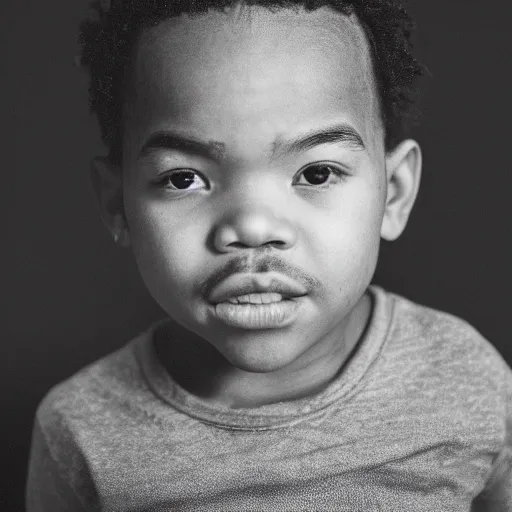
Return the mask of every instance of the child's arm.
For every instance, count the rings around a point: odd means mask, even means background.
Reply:
[[[56,463],[52,457],[38,423],[36,420],[33,431],[26,492],[26,512],[86,512],[86,508],[81,503],[69,483],[61,476]]]
[[[502,450],[494,463],[491,475],[487,482],[484,490],[474,501],[471,512],[512,512],[512,373],[507,367],[506,404],[507,415],[506,422],[506,436],[504,446]]]
[[[477,498],[474,502],[471,512],[512,512],[512,447],[510,444],[507,450],[500,455],[497,460],[491,477],[482,493]]]

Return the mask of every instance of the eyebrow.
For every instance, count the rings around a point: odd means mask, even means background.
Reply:
[[[304,152],[316,146],[326,144],[344,144],[356,150],[364,150],[365,146],[361,137],[355,129],[350,124],[341,123],[329,127],[316,130],[312,130],[297,138],[286,141],[278,138],[273,144],[272,153],[272,158],[290,154]]]
[[[139,158],[147,155],[154,151],[161,149],[166,150],[175,150],[193,156],[198,156],[219,162],[223,158],[225,151],[225,143],[214,141],[203,141],[192,136],[168,131],[159,131],[151,135],[143,145],[139,153]]]
[[[344,144],[356,150],[364,150],[365,146],[361,137],[353,127],[348,124],[343,123],[325,128],[309,131],[299,137],[288,140],[284,140],[279,137],[273,142],[271,149],[271,159],[290,154],[304,152],[319,145],[328,144]],[[226,143],[212,140],[203,141],[195,137],[170,131],[158,131],[151,135],[143,145],[138,158],[143,157],[156,150],[173,150],[194,156],[199,156],[219,163],[224,157],[226,149]]]

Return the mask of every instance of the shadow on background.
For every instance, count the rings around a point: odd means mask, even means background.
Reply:
[[[145,291],[130,253],[115,247],[99,219],[88,178],[88,163],[93,155],[104,154],[94,119],[89,116],[84,82],[73,65],[77,28],[85,9],[86,1],[55,0],[51,3],[32,0],[10,0],[4,22],[2,49],[6,49],[7,82],[2,85],[6,102],[2,116],[9,130],[5,138],[3,180],[6,227],[2,245],[7,255],[4,295],[6,299],[6,333],[2,348],[2,392],[5,487],[0,496],[0,510],[23,510],[23,496],[32,423],[36,406],[48,389],[85,365],[114,350],[164,314]],[[508,340],[510,272],[510,203],[511,177],[509,153],[510,126],[504,112],[510,108],[509,72],[509,17],[505,11],[506,1],[472,2],[433,0],[411,2],[419,24],[417,51],[432,73],[423,122],[415,134],[424,151],[424,178],[419,200],[405,234],[396,244],[384,244],[375,282],[416,301],[461,316],[474,325],[512,364],[512,352]]]

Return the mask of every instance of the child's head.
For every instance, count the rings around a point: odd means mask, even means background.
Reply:
[[[112,232],[119,231],[121,245],[131,245],[142,276],[152,296],[172,318],[213,345],[233,366],[252,372],[269,372],[324,357],[354,330],[358,307],[375,270],[381,237],[391,241],[402,233],[417,193],[422,158],[417,143],[404,137],[413,106],[414,80],[422,71],[410,53],[408,16],[389,0],[313,2],[237,2],[146,0],[112,1],[97,20],[82,25],[83,64],[91,71],[91,103],[99,118],[103,137],[110,149],[109,157],[95,160],[93,179],[105,220]],[[267,291],[281,294],[246,297],[242,301],[279,301],[268,305],[233,305],[233,296]]]

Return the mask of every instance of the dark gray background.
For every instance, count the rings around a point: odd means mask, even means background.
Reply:
[[[116,248],[99,219],[88,178],[89,160],[94,154],[104,154],[94,119],[89,116],[84,82],[73,65],[77,28],[85,7],[85,0],[12,0],[1,4],[6,12],[2,17],[2,78],[2,197],[3,214],[2,253],[7,259],[4,265],[5,330],[1,356],[2,434],[5,450],[2,460],[5,490],[0,493],[0,510],[21,510],[32,422],[36,406],[51,386],[116,348],[163,314],[144,289],[130,253]],[[506,1],[414,0],[411,7],[418,20],[417,53],[426,62],[433,77],[430,81],[423,124],[415,133],[424,151],[424,177],[419,200],[402,240],[385,246],[375,281],[414,300],[462,316],[484,334],[511,363],[512,351],[508,336],[510,272],[511,139],[510,120],[510,13]]]

